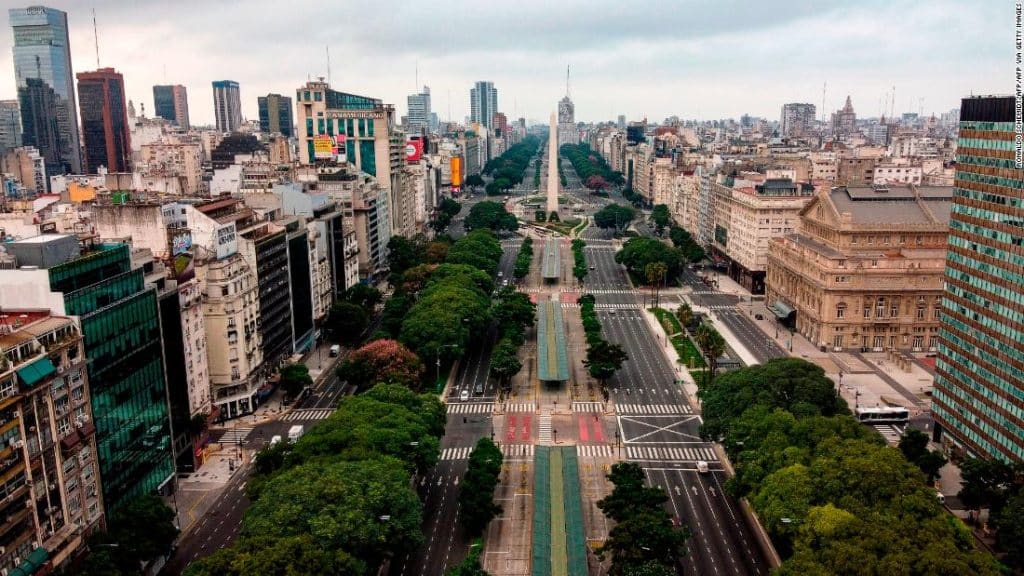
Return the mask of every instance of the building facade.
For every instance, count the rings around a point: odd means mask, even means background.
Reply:
[[[23,129],[23,144],[36,147],[46,160],[48,174],[82,173],[77,111],[68,33],[67,14],[59,10],[40,6],[26,8],[11,8],[9,14],[14,39],[13,50],[15,77]]]
[[[558,117],[557,138],[559,147],[565,144],[575,144],[579,142],[579,135],[576,127],[574,113],[574,105],[567,94],[558,104]]]
[[[471,123],[475,123],[485,127],[490,131],[493,129],[493,118],[495,113],[498,112],[497,91],[492,81],[478,81],[470,91],[470,117]]]
[[[961,102],[954,195],[947,252],[946,289],[942,305],[942,319],[932,408],[940,438],[949,445],[970,454],[1012,462],[1024,461],[1024,291],[1024,235],[1021,230],[1023,174],[1015,159],[1014,141],[1015,101],[1014,97],[971,97]]]
[[[804,103],[788,103],[783,105],[780,120],[780,135],[784,137],[803,137],[813,135],[816,118],[816,108],[814,104]]]
[[[272,93],[265,96],[258,97],[258,103],[260,127],[261,132],[268,134],[278,133],[288,137],[295,137],[292,98]]]
[[[241,127],[242,119],[240,100],[240,90],[238,82],[230,80],[222,80],[212,82],[215,113],[216,129],[220,132],[235,132]]]
[[[950,188],[857,188],[837,187],[819,192],[800,213],[800,230],[771,240],[768,257],[765,299],[779,318],[821,348],[829,350],[901,350],[922,352],[936,349],[939,321],[939,304],[942,293],[948,215],[952,192]]]
[[[96,445],[96,427],[94,423],[82,330],[76,318],[59,315],[45,309],[19,309],[6,306],[0,309],[0,433],[0,472],[5,477],[0,504],[0,569],[12,573],[21,565],[20,559],[39,557],[41,548],[54,567],[68,567],[71,560],[84,551],[89,535],[104,525],[104,512]]]
[[[0,158],[4,155],[8,149],[16,148],[22,146],[22,131],[20,110],[19,105],[17,100],[0,100]]]
[[[422,91],[417,94],[412,94],[407,97],[408,112],[406,124],[406,127],[410,134],[416,134],[429,133],[433,128],[431,118],[432,114],[431,103],[431,96],[429,87],[424,86]]]
[[[181,85],[157,85],[153,87],[154,101],[154,112],[156,116],[167,120],[184,130],[188,130],[190,126],[187,93],[185,86]]]
[[[45,159],[34,147],[25,146],[9,149],[4,154],[0,155],[0,173],[12,175],[24,188],[28,192],[32,194],[46,194],[48,182]]]
[[[77,73],[78,92],[82,122],[82,136],[85,155],[83,164],[87,174],[98,174],[101,166],[106,168],[108,172],[131,172],[131,145],[123,76],[111,68],[103,68],[96,71]]]
[[[853,135],[857,131],[856,122],[856,115],[852,105],[850,96],[847,96],[844,107],[838,111],[832,114],[832,130],[834,135],[841,137]]]

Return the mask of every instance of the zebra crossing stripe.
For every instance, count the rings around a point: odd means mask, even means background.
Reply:
[[[505,405],[505,411],[510,413],[515,412],[536,412],[536,405],[533,403],[510,403]]]
[[[574,411],[587,412],[602,412],[603,410],[602,404],[598,402],[572,402],[572,408]]]
[[[531,444],[514,444],[512,445],[502,445],[500,449],[504,458],[509,459],[532,459],[534,452],[534,446]],[[441,451],[440,460],[446,461],[453,460],[464,460],[468,459],[474,447],[454,447],[452,448],[446,448]]]
[[[493,403],[453,403],[447,405],[447,412],[450,414],[460,414],[483,413],[489,412],[493,410]]]
[[[660,404],[652,405],[630,404],[619,404],[616,411],[621,415],[654,414],[664,414],[668,415],[675,414],[688,414],[692,413],[692,409],[688,406],[682,405],[670,405]]]
[[[676,447],[659,447],[631,446],[627,445],[626,450],[627,459],[646,461],[675,461],[682,462],[705,461],[716,461],[717,459],[712,449],[705,447],[686,448]]]
[[[607,445],[576,445],[577,453],[579,457],[614,457],[614,447]]]

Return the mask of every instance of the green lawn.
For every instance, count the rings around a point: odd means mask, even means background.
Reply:
[[[690,338],[684,334],[677,334],[670,339],[679,356],[679,362],[690,368],[705,368],[706,365],[702,356],[696,346]]]
[[[668,335],[674,335],[683,331],[681,324],[673,313],[667,310],[660,308],[652,308],[651,310],[658,320],[661,325]]]

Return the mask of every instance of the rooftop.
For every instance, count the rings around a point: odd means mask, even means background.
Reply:
[[[948,225],[952,196],[952,187],[927,187],[913,188],[908,186],[894,187],[840,187],[833,187],[828,195],[839,213],[849,213],[854,223],[869,224],[932,224],[944,226]]]

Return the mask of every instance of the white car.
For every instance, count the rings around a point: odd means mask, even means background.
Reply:
[[[705,461],[696,461],[696,467],[698,474],[707,474],[709,471],[709,464]]]
[[[460,392],[460,393],[459,397],[460,401],[464,402],[468,401],[470,397],[470,391],[465,389]]]

